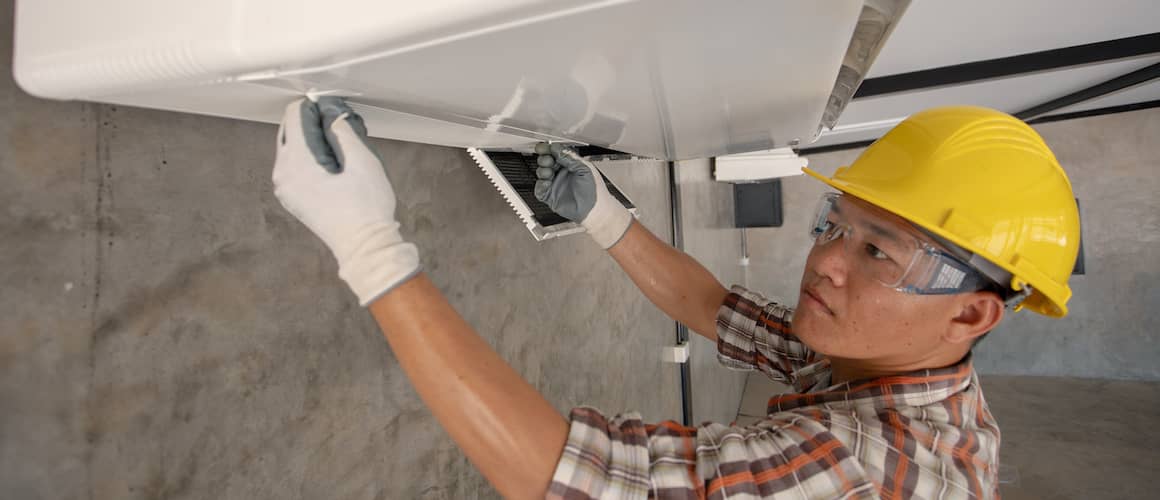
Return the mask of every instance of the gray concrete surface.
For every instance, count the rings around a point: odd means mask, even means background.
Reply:
[[[984,376],[981,381],[988,404],[1001,429],[1000,466],[1000,490],[1005,500],[1062,499],[1106,499],[1153,498],[1160,487],[1160,477],[1156,473],[1160,464],[1160,436],[1153,431],[1160,420],[1160,383],[1154,382],[1023,376]]]
[[[1012,315],[977,348],[976,365],[979,373],[1149,380],[1160,380],[1160,287],[1160,179],[1156,172],[1156,158],[1160,158],[1160,108],[1043,124],[1035,126],[1066,169],[1081,205],[1086,274],[1069,280],[1073,291],[1068,318],[1054,320],[1026,312]],[[750,270],[749,279],[753,287],[795,304],[797,300],[801,272],[810,244],[804,233],[819,196],[825,190],[820,182],[801,176],[783,180],[785,227],[749,229]],[[810,166],[826,175],[854,160],[861,150],[851,150],[810,156]]]
[[[274,126],[122,107],[37,100],[18,91],[11,78],[11,1],[0,3],[0,250],[0,456],[0,498],[471,498],[496,496],[423,407],[370,318],[337,278],[334,261],[322,244],[280,207],[270,192]],[[614,262],[583,236],[536,244],[462,150],[388,141],[375,141],[401,197],[400,215],[407,234],[420,246],[427,271],[456,307],[507,360],[563,412],[584,403],[612,413],[638,409],[648,420],[680,419],[677,367],[660,362],[660,347],[673,341],[673,323],[644,299]],[[646,225],[667,239],[670,217],[665,165],[609,165],[605,172],[638,202]],[[738,402],[708,389],[698,391],[731,416]]]

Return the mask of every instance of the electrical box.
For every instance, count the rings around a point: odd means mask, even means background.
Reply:
[[[780,178],[772,181],[755,183],[733,184],[735,227],[742,228],[765,227],[781,227],[783,222],[782,209],[781,184]]]

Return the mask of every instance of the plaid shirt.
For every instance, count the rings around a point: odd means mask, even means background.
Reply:
[[[625,413],[608,419],[595,409],[581,407],[572,410],[569,436],[548,492],[548,498],[790,498],[904,498],[977,499],[997,497],[997,455],[1000,433],[987,407],[969,356],[955,366],[830,385],[829,361],[808,349],[790,333],[792,310],[735,286],[719,311],[717,321],[719,361],[732,369],[760,370],[774,379],[791,384],[797,392],[771,397],[765,420],[743,428],[711,423],[689,428],[668,420],[657,425],[643,423],[638,413]]]

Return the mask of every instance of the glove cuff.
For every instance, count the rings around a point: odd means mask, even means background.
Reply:
[[[619,202],[610,196],[595,204],[589,214],[581,223],[595,242],[604,250],[611,248],[622,238],[631,224],[632,216]]]
[[[361,306],[365,307],[396,287],[421,272],[418,250],[414,244],[404,241],[399,231],[399,223],[393,222],[378,224],[361,232],[359,244],[349,249],[339,260],[339,274],[357,296]]]

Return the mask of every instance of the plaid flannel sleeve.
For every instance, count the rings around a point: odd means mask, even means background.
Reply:
[[[733,286],[719,310],[717,318],[718,358],[720,363],[732,369],[745,370],[757,369],[777,381],[793,384],[795,371],[809,364],[819,361],[819,357],[792,334],[790,324],[793,314],[793,309],[773,302],[740,286]]]
[[[688,427],[669,421],[656,425],[643,424],[637,413],[620,414],[609,420],[595,409],[582,407],[573,410],[567,443],[556,469],[546,497],[554,499],[583,499],[686,498],[776,497],[783,495],[794,498],[875,498],[876,487],[848,449],[824,426],[825,415],[817,411],[784,412],[749,427],[732,427],[716,424]]]

